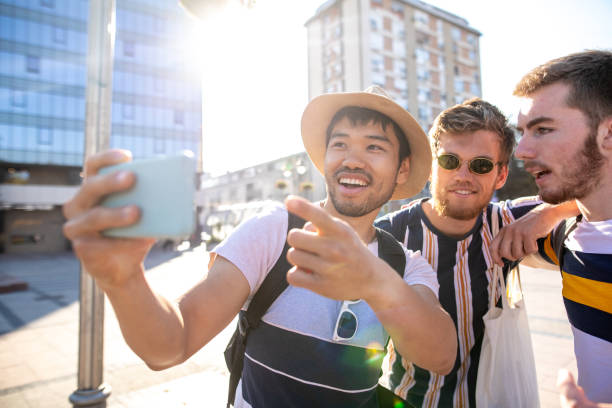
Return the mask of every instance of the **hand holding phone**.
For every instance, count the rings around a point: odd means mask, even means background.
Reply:
[[[132,161],[100,169],[99,174],[107,174],[121,170],[133,172],[137,178],[131,189],[120,193],[111,194],[102,201],[101,205],[112,208],[130,205],[137,205],[140,209],[140,218],[138,222],[128,227],[113,228],[103,231],[103,235],[113,237],[185,238],[193,233],[195,226],[195,210],[194,206],[195,188],[195,160],[192,152],[187,151],[178,155],[158,157]]]

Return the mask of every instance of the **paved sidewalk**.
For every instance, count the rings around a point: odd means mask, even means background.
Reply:
[[[78,296],[79,264],[70,253],[56,255],[0,256],[0,273],[7,273],[27,282],[29,286],[27,291],[0,294],[0,407],[21,408],[71,407],[67,397],[76,389],[78,338]],[[233,323],[199,352],[182,365],[160,372],[152,371],[125,345],[112,310],[107,302],[105,322],[105,347],[104,380],[113,387],[107,406],[111,408],[177,407],[224,407],[227,389],[227,376],[222,353],[234,327]],[[538,372],[538,378],[542,407],[559,407],[559,399],[554,387],[558,368],[568,368],[576,373],[572,347],[572,335],[565,314],[561,297],[559,273],[553,271],[525,270],[522,274]],[[205,275],[208,256],[202,246],[191,251],[175,252],[153,251],[147,259],[147,276],[152,286],[170,298],[174,298]]]

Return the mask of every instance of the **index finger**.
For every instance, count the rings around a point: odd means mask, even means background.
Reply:
[[[286,198],[285,203],[287,210],[296,215],[312,223],[321,235],[328,235],[340,231],[338,224],[334,221],[333,217],[317,204],[315,203],[311,203],[303,198],[291,195]]]
[[[97,153],[88,157],[85,162],[84,167],[85,178],[96,175],[101,168],[129,161],[132,159],[132,155],[130,151],[121,149],[112,149]]]

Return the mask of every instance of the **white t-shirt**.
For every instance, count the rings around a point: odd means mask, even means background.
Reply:
[[[235,407],[249,407],[268,398],[293,406],[293,402],[285,398],[295,398],[295,402],[307,396],[320,395],[346,402],[361,395],[367,396],[375,390],[380,372],[380,365],[389,336],[368,304],[362,301],[349,307],[359,320],[355,335],[349,340],[333,341],[333,334],[342,302],[321,296],[307,289],[289,286],[274,302],[263,317],[261,326],[249,336],[243,374],[249,378],[242,378],[236,393]],[[225,240],[212,251],[227,259],[240,269],[250,284],[251,291],[246,306],[280,256],[287,237],[288,215],[286,209],[279,203],[271,203],[258,215],[244,222]],[[430,265],[419,254],[405,249],[406,259],[404,281],[411,285],[419,284],[427,286],[437,297],[438,287],[437,278]],[[355,359],[350,367],[339,357],[346,355],[365,355],[363,361]],[[283,388],[287,381],[294,382],[290,397]],[[377,241],[367,246],[376,255],[378,250]],[[317,361],[316,369],[312,367],[310,361]],[[373,364],[367,360],[379,362]]]
[[[288,216],[286,208],[279,203],[269,202],[258,215],[246,220],[237,227],[230,236],[218,245],[213,252],[220,255],[229,260],[241,271],[248,281],[251,289],[251,296],[258,290],[266,276],[279,258],[285,243],[287,234]],[[406,257],[406,263],[404,279],[410,285],[421,284],[430,288],[437,297],[439,285],[436,276],[431,267],[421,255],[419,251],[415,252],[408,250],[402,244]],[[374,241],[367,246],[373,254],[378,255],[378,241]]]

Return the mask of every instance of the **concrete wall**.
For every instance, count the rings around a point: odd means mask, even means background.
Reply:
[[[0,249],[7,253],[21,253],[26,254],[56,252],[67,250],[69,247],[69,243],[62,233],[62,227],[64,222],[64,218],[61,212],[61,207],[55,206],[50,211],[40,210],[29,211],[12,209],[3,211],[0,215],[3,220],[2,236],[0,234]]]

